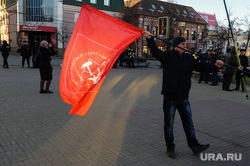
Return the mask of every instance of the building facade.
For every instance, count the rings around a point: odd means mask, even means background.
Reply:
[[[162,28],[166,30],[166,36],[161,38],[168,40],[167,41],[171,42],[175,36],[182,36],[186,38],[188,50],[189,49],[193,51],[198,51],[199,49],[204,50],[204,45],[205,31],[207,24],[201,16],[191,7],[161,1],[155,0],[131,0],[124,5],[130,8],[133,13],[138,20],[138,27],[149,31],[155,36],[161,37],[159,35],[159,31],[162,31]],[[151,54],[149,49],[147,48],[147,44],[144,38],[142,38],[137,41],[136,47],[138,56],[144,56],[150,58]],[[158,47],[163,50],[165,50],[170,46],[160,40],[156,40]],[[165,18],[167,23],[165,27],[159,27],[159,21],[161,18]]]
[[[207,22],[207,26],[206,37],[204,43],[205,41],[205,50],[211,49],[211,50],[219,48],[223,47],[222,46],[219,42],[219,40],[218,40],[220,28],[219,28],[215,14],[200,13],[199,11],[199,15]]]
[[[46,40],[51,43],[54,47],[58,49],[59,54],[63,53],[64,48],[66,48],[72,33],[80,11],[82,4],[81,0],[15,0],[1,0],[0,9],[0,21],[1,25],[0,32],[0,36],[1,42],[5,40],[10,43],[13,52],[21,46],[25,40],[27,40],[31,48],[34,44],[34,40],[37,39],[42,40]],[[106,0],[102,1],[92,0],[84,0],[84,3],[88,4],[104,12],[113,16],[118,15],[124,8],[124,0]]]

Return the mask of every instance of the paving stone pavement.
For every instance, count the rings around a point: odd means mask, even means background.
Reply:
[[[60,68],[62,60],[56,57],[52,59],[54,77],[51,86],[52,94],[39,94],[39,84],[40,78],[38,69],[21,68],[21,60],[17,53],[11,53],[9,60],[10,69],[0,68],[0,85],[1,89],[0,98],[0,166],[29,166],[33,165],[58,166],[153,166],[168,166],[233,165],[248,166],[250,162],[250,101],[245,99],[245,94],[241,92],[226,92],[221,90],[221,83],[215,87],[205,83],[197,84],[198,78],[192,78],[192,88],[190,92],[190,101],[193,113],[193,119],[198,140],[202,143],[210,143],[211,147],[200,155],[194,156],[188,148],[178,113],[176,113],[175,128],[174,127],[177,159],[169,159],[166,154],[166,148],[164,143],[163,126],[162,96],[160,95],[162,74],[158,63],[152,60],[148,68],[138,68],[132,69],[124,68],[112,69],[103,84],[92,106],[86,116],[69,115],[72,106],[63,103],[59,94]],[[225,158],[231,161],[220,161]],[[236,85],[232,84],[232,88]]]

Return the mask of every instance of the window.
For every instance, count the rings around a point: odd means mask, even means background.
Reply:
[[[212,45],[214,43],[213,40],[210,40],[209,44]]]
[[[208,17],[207,14],[204,18],[207,23],[208,21]]]
[[[143,52],[146,57],[148,53],[148,47],[147,46],[143,46]]]
[[[26,21],[44,22],[53,22],[53,1],[49,0],[42,0],[44,1],[36,0],[26,0]]]
[[[104,5],[106,6],[110,6],[110,0],[104,0]]]
[[[245,47],[245,43],[244,44],[243,42],[242,47]]]
[[[201,31],[199,39],[204,39],[204,33],[202,32]]]
[[[165,10],[163,6],[160,6],[161,10],[164,11]]]
[[[183,12],[186,16],[187,15],[187,11],[185,10],[183,10]]]
[[[177,30],[177,36],[181,36],[181,30]]]
[[[196,40],[196,31],[193,31],[192,36],[192,40]]]
[[[154,4],[151,4],[152,7],[155,11],[156,8]]]
[[[177,13],[180,14],[180,13],[179,9],[176,9]]]
[[[189,38],[189,30],[185,30],[185,39],[188,40]]]
[[[90,0],[90,3],[95,4],[97,4],[97,0]]]
[[[195,16],[193,12],[192,11],[190,12],[192,16]]]

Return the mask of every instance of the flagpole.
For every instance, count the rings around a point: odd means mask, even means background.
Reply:
[[[228,12],[225,0],[223,0],[227,16],[230,30],[231,30],[232,39],[234,44],[234,46],[236,53],[237,58],[239,66],[241,66],[240,60],[239,57],[237,50],[236,44],[234,38],[233,29],[231,25],[231,23]],[[244,90],[246,94],[246,99],[248,99],[248,95],[247,91],[244,77],[241,77],[244,88]]]
[[[216,61],[212,59],[210,59],[199,54],[191,51],[187,49],[182,48],[177,46],[172,43],[167,41],[168,40],[162,39],[156,36],[151,36],[166,43],[174,46],[175,47],[179,48],[186,51],[186,52],[190,52],[188,53],[194,54],[207,60],[211,60],[209,61],[216,63]],[[250,72],[238,69],[237,67],[232,66],[228,64],[223,63],[225,64],[222,66],[225,66],[236,70],[246,74],[249,75],[250,75]]]

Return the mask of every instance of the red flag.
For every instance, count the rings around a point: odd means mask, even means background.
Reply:
[[[74,105],[69,114],[76,114],[84,116],[91,106],[106,76],[118,57],[125,49],[128,46],[135,40],[141,37],[143,29],[140,29],[102,12],[90,6],[83,3],[75,28],[69,43],[65,52],[60,81],[60,93],[64,102]]]

